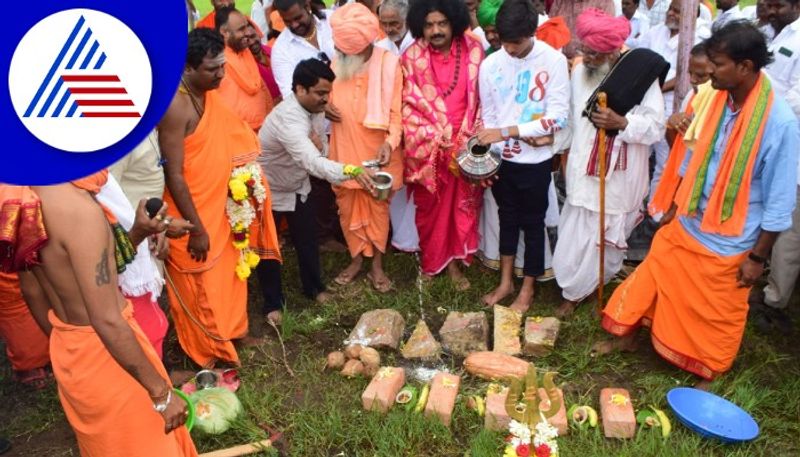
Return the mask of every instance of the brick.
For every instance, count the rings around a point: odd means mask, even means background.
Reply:
[[[378,309],[363,313],[357,324],[345,341],[345,345],[358,344],[378,348],[382,347],[396,349],[398,348],[405,326],[405,322],[401,314],[395,310],[389,309]]]
[[[486,398],[486,407],[484,421],[484,425],[486,429],[494,431],[504,431],[508,429],[510,418],[505,409],[505,403],[509,391],[508,388],[504,388],[499,392],[488,392]]]
[[[521,353],[520,332],[523,314],[500,305],[494,305],[494,351],[510,355],[517,355]]]
[[[403,345],[401,349],[402,356],[407,359],[422,359],[426,360],[439,359],[441,352],[441,344],[438,342],[430,331],[425,321],[420,319],[417,324],[413,332],[409,338]]]
[[[561,398],[561,405],[556,415],[547,419],[549,423],[558,430],[558,436],[565,436],[568,432],[568,424],[564,399],[562,389],[557,389],[559,397]],[[548,411],[551,403],[547,399],[547,395],[544,388],[539,388],[538,392],[541,400],[540,405],[540,410],[544,411]]]
[[[396,396],[402,388],[405,383],[405,374],[403,368],[391,367],[382,367],[373,378],[361,396],[363,408],[368,411],[377,411],[382,413],[386,413],[393,406]]]
[[[439,372],[434,377],[432,381],[428,400],[425,409],[425,415],[429,416],[434,413],[442,422],[446,426],[450,427],[452,413],[454,409],[456,397],[459,389],[461,378],[458,376],[443,372]]]
[[[523,354],[535,356],[543,356],[547,355],[553,350],[559,331],[560,325],[560,321],[553,317],[528,317],[525,322],[524,343]]]
[[[440,338],[443,348],[453,355],[465,357],[471,352],[488,350],[488,324],[486,316],[483,312],[474,312],[468,313],[454,312],[450,312],[439,332]]]
[[[628,391],[624,389],[614,388],[603,388],[600,394],[600,411],[602,418],[604,433],[607,438],[634,438],[637,425],[633,407]],[[617,395],[623,401],[618,404],[611,399]]]

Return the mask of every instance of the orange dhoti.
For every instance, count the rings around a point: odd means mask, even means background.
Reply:
[[[669,362],[687,371],[709,380],[730,369],[738,352],[744,331],[748,310],[747,300],[750,289],[737,286],[737,272],[747,253],[724,257],[710,251],[686,232],[679,221],[675,220],[657,232],[648,255],[636,270],[615,291],[603,312],[602,326],[617,337],[627,335],[641,325],[650,326],[652,342],[656,351]]]
[[[166,266],[169,301],[179,343],[188,356],[200,366],[209,366],[218,361],[240,362],[232,340],[246,336],[248,328],[247,311],[247,282],[236,277],[236,267],[240,259],[240,251],[234,247],[231,228],[226,211],[229,181],[237,158],[259,150],[259,142],[252,129],[225,105],[216,91],[208,91],[206,95],[205,111],[195,131],[184,139],[184,167],[183,174],[202,223],[211,241],[206,262],[198,262],[192,259],[188,249],[188,238],[170,239],[170,255]],[[171,194],[168,190],[163,200],[169,205],[168,214],[175,218],[183,218]]]
[[[20,289],[19,280],[16,274],[8,274],[0,272],[0,339],[5,340],[7,354],[13,370],[18,373],[44,367],[50,362],[48,347],[49,342],[47,337],[34,319],[23,297]]]
[[[50,345],[53,369],[58,384],[60,399],[68,420],[76,435],[82,457],[187,457],[198,456],[188,430],[182,426],[168,434],[163,433],[165,424],[161,415],[154,410],[148,392],[112,357],[99,337],[91,326],[76,326],[64,323],[51,311],[48,317],[53,326]],[[132,307],[128,304],[122,313],[147,358],[165,380],[169,379],[163,365],[144,334],[132,317]]]
[[[389,232],[389,201],[377,201],[371,194],[364,190],[341,187],[334,187],[343,233],[351,256],[363,255],[367,257],[372,257],[376,248],[380,253],[385,253]]]

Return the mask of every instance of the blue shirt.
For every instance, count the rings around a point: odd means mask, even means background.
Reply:
[[[705,185],[694,217],[686,216],[679,217],[680,222],[690,235],[714,253],[724,256],[736,255],[751,249],[755,244],[761,230],[779,232],[789,229],[792,224],[792,214],[796,201],[798,153],[800,146],[800,131],[797,118],[786,102],[776,94],[766,124],[754,168],[750,190],[748,211],[744,228],[741,236],[726,236],[702,231],[700,227],[717,175],[721,160],[732,129],[739,112],[733,112],[727,105],[724,111],[722,129],[714,148]],[[684,175],[692,153],[688,150],[680,174]]]

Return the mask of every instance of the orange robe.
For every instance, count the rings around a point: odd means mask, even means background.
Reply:
[[[219,93],[229,107],[255,131],[259,130],[267,115],[272,110],[273,101],[260,73],[258,64],[251,52],[247,49],[240,53],[234,51],[229,47],[225,47],[225,54],[226,61],[225,70],[225,75],[218,89]]]
[[[36,322],[23,298],[20,288],[19,280],[16,274],[9,274],[0,272],[0,339],[5,341],[7,354],[13,370],[19,372],[27,371],[46,366],[50,361],[48,348],[49,342],[47,337]]]
[[[389,114],[388,128],[369,128],[365,126],[368,108],[369,70],[370,62],[365,63],[365,70],[345,82],[338,78],[334,81],[330,100],[342,113],[342,121],[331,125],[331,137],[329,157],[337,162],[359,166],[365,161],[377,159],[380,146],[387,141],[393,148],[390,163],[381,170],[393,174],[393,189],[398,189],[403,183],[403,167],[400,146],[402,134],[402,72],[396,57],[375,46],[371,60],[385,56],[396,66],[393,80],[384,82],[383,91],[391,90]],[[388,200],[378,202],[353,179],[333,186],[339,209],[341,225],[351,256],[362,254],[372,258],[375,249],[385,253],[390,225]]]
[[[649,254],[636,270],[615,291],[603,312],[602,326],[609,332],[618,336],[627,335],[641,325],[651,326],[651,338],[655,350],[670,363],[706,379],[711,379],[730,369],[737,354],[743,335],[748,309],[747,301],[750,289],[737,286],[737,272],[747,253],[724,257],[710,251],[686,232],[677,219],[657,231]]]
[[[183,173],[193,201],[210,239],[210,248],[205,262],[201,263],[192,259],[188,251],[188,238],[170,239],[170,255],[166,265],[169,300],[179,342],[188,356],[199,365],[207,366],[219,360],[238,363],[239,359],[232,340],[246,335],[248,330],[247,303],[247,283],[236,276],[235,271],[240,255],[233,245],[233,236],[225,208],[228,194],[228,183],[233,167],[233,158],[253,149],[258,143],[253,131],[226,106],[216,91],[206,92],[205,112],[195,131],[184,139],[184,164]],[[168,214],[173,217],[182,217],[168,188],[163,199],[169,205]]]
[[[198,455],[188,431],[182,426],[168,434],[164,434],[164,419],[152,408],[152,401],[146,391],[110,354],[102,341],[91,326],[76,326],[61,322],[51,310],[49,319],[53,326],[50,345],[53,369],[58,384],[60,399],[68,420],[76,435],[82,457],[192,457]],[[132,308],[129,303],[122,313],[147,358],[165,380],[170,380],[157,354],[132,316]]]

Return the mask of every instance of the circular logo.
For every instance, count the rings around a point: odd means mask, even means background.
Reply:
[[[61,0],[57,2],[39,2],[36,8],[23,8],[15,12],[15,20],[0,28],[0,67],[8,69],[8,89],[0,89],[0,123],[3,127],[3,146],[0,150],[0,182],[21,185],[44,185],[65,182],[89,175],[116,162],[143,142],[160,121],[174,97],[185,65],[187,38],[187,9],[185,0],[163,0],[158,3],[158,13],[154,15],[153,9],[136,7],[129,2],[111,2],[107,0]]]
[[[28,31],[16,47],[9,70],[9,89],[15,110],[23,124],[33,135],[50,146],[69,152],[93,152],[113,145],[128,135],[140,121],[148,105],[152,89],[152,73],[147,52],[135,33],[122,22],[109,14],[89,9],[73,9],[53,14],[43,19]]]

